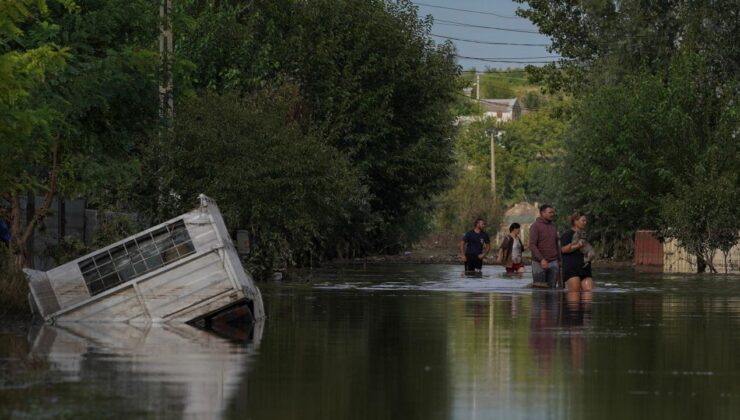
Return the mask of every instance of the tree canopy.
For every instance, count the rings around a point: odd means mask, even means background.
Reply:
[[[740,15],[740,4],[734,1],[599,2],[516,0],[530,6],[518,12],[539,26],[541,31],[554,39],[551,49],[564,57],[557,65],[528,69],[532,77],[554,91],[561,90],[576,95],[577,106],[565,138],[563,156],[557,168],[552,195],[563,209],[582,209],[593,216],[593,231],[607,248],[606,255],[627,256],[629,247],[619,250],[617,244],[628,242],[636,229],[658,229],[667,237],[675,237],[703,259],[709,254],[695,245],[699,236],[716,249],[720,229],[738,232],[740,224],[718,217],[734,210],[725,194],[720,194],[714,185],[723,185],[732,198],[740,189],[736,174],[740,161],[737,137],[740,123],[738,119]],[[673,214],[683,206],[695,223]]]
[[[297,87],[294,111],[300,125],[347,158],[362,188],[362,204],[351,211],[351,220],[334,240],[342,243],[347,252],[359,254],[401,248],[408,237],[417,209],[446,186],[451,156],[452,115],[450,108],[460,86],[451,44],[436,45],[429,36],[430,22],[419,18],[410,2],[343,0],[289,1],[278,4],[270,1],[202,3],[193,1],[184,9],[194,17],[194,28],[181,39],[183,57],[195,64],[192,81],[194,89],[209,89],[218,92],[233,91],[246,96],[262,87],[290,82]]]

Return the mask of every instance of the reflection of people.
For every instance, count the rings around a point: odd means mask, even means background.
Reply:
[[[550,293],[533,293],[531,296],[531,316],[529,336],[529,345],[534,351],[532,352],[536,362],[542,372],[549,372],[553,361],[553,357],[556,347],[556,335],[553,331],[558,325],[558,321],[560,309],[560,294]]]
[[[497,261],[504,265],[507,273],[521,273],[525,272],[522,260],[522,254],[524,250],[524,247],[520,238],[519,238],[521,227],[518,223],[512,223],[509,229],[510,233],[503,239],[498,251]]]
[[[563,277],[566,281],[566,285],[569,292],[589,291],[593,289],[593,284],[590,261],[584,262],[584,254],[580,251],[584,244],[583,238],[574,243],[573,238],[576,233],[581,234],[587,223],[587,218],[583,213],[577,212],[570,216],[571,229],[567,230],[560,238],[563,263]]]
[[[460,243],[460,258],[465,264],[465,272],[480,272],[482,269],[483,258],[490,252],[490,239],[487,233],[482,230],[485,228],[485,221],[482,219],[476,219],[473,229],[467,232],[462,239]]]
[[[585,334],[573,333],[582,330],[587,329],[590,324],[592,292],[567,292],[567,303],[563,308],[561,320],[561,326],[570,331],[568,344],[571,360],[572,369],[582,369],[585,356],[587,343]]]
[[[554,214],[554,210],[552,206],[544,203],[539,209],[541,214],[530,227],[529,236],[529,248],[532,253],[532,265],[533,279],[535,283],[546,282],[549,288],[556,288],[559,271],[559,263],[560,255],[558,241],[557,228],[553,222]]]
[[[564,295],[559,293],[531,293],[531,315],[529,343],[533,350],[532,354],[537,365],[544,374],[550,372],[553,363],[569,360],[555,356],[557,351],[563,351],[570,356],[570,367],[574,369],[582,369],[587,345],[586,335],[580,332],[589,327],[591,318],[591,292],[568,294],[568,300],[564,301]],[[569,334],[562,334],[562,330],[566,330]],[[571,295],[575,296],[575,300],[571,300]]]

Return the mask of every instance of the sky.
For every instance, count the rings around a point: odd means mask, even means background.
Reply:
[[[539,33],[537,27],[528,20],[517,16],[515,12],[521,5],[510,0],[422,0],[413,2],[418,8],[420,17],[432,15],[435,21],[432,31],[434,41],[442,43],[447,37],[459,39],[453,41],[457,48],[458,62],[466,70],[474,68],[482,70],[488,67],[501,69],[506,68],[522,68],[527,64],[486,61],[472,58],[481,58],[493,60],[538,62],[532,64],[555,60],[557,56],[547,52],[545,46],[498,45],[486,43],[550,44],[549,38]],[[515,32],[468,26],[462,25],[474,25],[535,32]],[[477,43],[461,41],[460,39],[481,41]],[[452,10],[448,9],[465,9],[470,11]]]

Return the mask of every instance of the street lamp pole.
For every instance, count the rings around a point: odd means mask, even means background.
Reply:
[[[491,179],[491,189],[494,200],[496,197],[496,191],[495,156],[495,151],[494,130],[490,130],[490,143],[491,175],[490,173]]]
[[[480,72],[476,72],[476,98],[478,102],[479,108],[480,106]]]

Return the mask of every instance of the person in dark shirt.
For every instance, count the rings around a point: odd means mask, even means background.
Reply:
[[[490,239],[487,233],[482,230],[485,228],[485,221],[482,219],[477,219],[474,224],[474,228],[465,234],[460,243],[460,258],[465,264],[465,272],[481,272],[483,260],[490,251]]]
[[[588,222],[586,217],[583,213],[577,212],[570,216],[571,229],[562,234],[560,241],[563,263],[563,278],[566,282],[566,286],[569,292],[591,291],[593,287],[593,282],[590,261],[586,263],[581,249],[584,245],[583,239],[574,242],[573,237],[576,232],[582,232]]]

